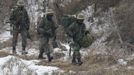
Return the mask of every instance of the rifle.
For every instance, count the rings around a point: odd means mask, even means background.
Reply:
[[[69,57],[71,57],[71,52],[72,50],[70,46],[69,53]]]
[[[32,41],[31,35],[30,34],[28,30],[26,30],[27,36],[27,38],[31,40]]]

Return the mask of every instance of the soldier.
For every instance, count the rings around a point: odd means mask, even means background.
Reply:
[[[54,22],[52,18],[53,18],[53,13],[54,13],[52,9],[48,9],[46,12],[46,17],[45,14],[42,20],[37,29],[37,31],[40,37],[40,45],[39,50],[40,48],[40,53],[38,57],[39,59],[43,59],[44,58],[43,55],[44,51],[45,51],[48,58],[48,60],[50,63],[53,58],[51,55],[50,46],[49,48],[49,43],[50,37],[51,39],[54,35],[56,27],[55,28]]]
[[[15,54],[16,54],[16,48],[18,35],[20,32],[22,39],[22,56],[23,54],[27,54],[27,53],[25,49],[27,44],[28,33],[29,34],[28,32],[29,28],[29,24],[30,24],[28,15],[26,9],[24,7],[24,1],[22,0],[18,0],[17,4],[17,8],[15,8],[12,12],[11,16],[10,17],[10,21],[13,29],[13,33],[12,48],[12,53]]]
[[[82,15],[78,15],[77,18],[77,20],[68,27],[68,32],[69,36],[73,38],[73,43],[71,44],[71,48],[72,48],[74,52],[73,53],[72,64],[76,64],[80,65],[84,62],[81,61],[81,55],[79,51],[81,47],[80,45],[80,41],[84,36],[85,31],[86,27],[85,29],[85,24],[83,23],[84,19],[84,16]]]

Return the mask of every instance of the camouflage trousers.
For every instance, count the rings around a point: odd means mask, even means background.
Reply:
[[[16,47],[18,39],[19,32],[21,34],[22,42],[22,47],[24,51],[27,44],[27,31],[22,30],[22,31],[17,30],[13,30],[13,36],[12,43],[13,47]]]
[[[50,38],[46,36],[46,37],[42,35],[40,35],[39,41],[39,45],[40,55],[44,56],[43,55],[44,51],[47,55],[50,55],[52,51],[50,50],[52,49],[49,43],[50,39]]]
[[[73,51],[73,57],[76,58],[81,58],[80,49],[80,45],[76,42],[74,42],[71,46],[71,47]]]

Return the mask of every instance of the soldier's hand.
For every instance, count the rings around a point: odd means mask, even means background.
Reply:
[[[85,35],[89,34],[90,32],[89,31],[85,31]]]

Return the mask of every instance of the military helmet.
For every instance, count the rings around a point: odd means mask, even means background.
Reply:
[[[54,13],[55,12],[51,9],[47,9],[46,12],[47,15],[53,15]]]
[[[78,20],[84,20],[84,15],[80,14],[78,14],[77,17]]]
[[[67,15],[70,17],[77,18],[77,16],[75,15]]]
[[[17,3],[18,6],[24,6],[25,5],[23,0],[18,0]]]

